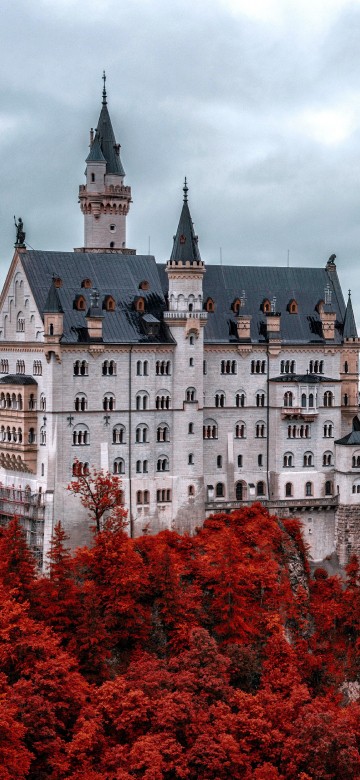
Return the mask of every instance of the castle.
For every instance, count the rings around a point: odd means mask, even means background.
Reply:
[[[74,476],[94,466],[121,475],[132,535],[169,528],[191,533],[212,512],[226,511],[259,500],[280,517],[290,513],[301,518],[313,560],[320,560],[337,550],[341,564],[347,561],[351,551],[360,552],[360,422],[358,416],[359,343],[350,295],[344,303],[333,255],[323,268],[302,268],[205,265],[190,214],[186,180],[179,222],[166,265],[126,247],[126,220],[132,200],[109,115],[105,82],[97,130],[91,132],[85,184],[80,185],[79,198],[84,220],[84,247],[68,252],[27,250],[23,226],[19,224],[15,252],[0,299],[0,519],[4,522],[15,513],[20,516],[40,566],[48,549],[54,523],[60,518],[74,546],[89,540],[89,521],[78,500],[65,489]]]

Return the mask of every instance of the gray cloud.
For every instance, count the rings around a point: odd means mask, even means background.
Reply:
[[[69,249],[82,244],[82,218],[77,202],[77,189],[83,179],[90,126],[96,126],[100,105],[102,68],[108,73],[109,108],[134,200],[128,220],[128,244],[145,253],[151,236],[151,250],[161,262],[168,258],[178,219],[184,174],[189,178],[191,209],[205,262],[218,262],[221,246],[224,263],[285,265],[288,248],[292,265],[321,265],[335,251],[344,290],[352,286],[355,302],[360,240],[360,219],[358,162],[360,142],[360,52],[359,48],[360,6],[341,0],[312,30],[307,17],[289,9],[280,24],[230,11],[225,2],[178,0],[87,0],[16,0],[2,7],[0,38],[3,80],[0,89],[0,269],[3,279],[12,255],[14,237],[13,214],[23,216],[30,246],[40,249]]]

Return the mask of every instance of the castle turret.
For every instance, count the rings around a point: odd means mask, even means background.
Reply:
[[[116,141],[107,105],[106,79],[105,72],[103,76],[104,84],[102,98],[102,106],[96,131],[90,130],[90,151],[86,161],[86,184],[79,187],[79,199],[82,212],[84,216],[84,251],[105,251],[122,252],[126,251],[126,217],[128,213],[131,200],[131,188],[124,185],[125,172],[120,157],[120,145]]]

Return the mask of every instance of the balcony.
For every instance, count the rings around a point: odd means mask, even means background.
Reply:
[[[339,499],[338,495],[330,495],[319,498],[311,497],[271,500],[263,498],[253,498],[252,500],[230,501],[221,499],[205,502],[205,512],[229,512],[244,507],[250,507],[254,502],[259,502],[271,512],[275,513],[282,510],[282,514],[287,513],[311,511],[327,511],[337,506]]]
[[[290,406],[283,406],[281,409],[281,419],[296,419],[300,418],[306,421],[310,422],[315,420],[319,411],[315,408],[309,408]]]

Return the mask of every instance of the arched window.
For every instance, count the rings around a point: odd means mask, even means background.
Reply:
[[[40,445],[44,446],[45,444],[46,446],[46,429],[43,425],[40,429]]]
[[[16,364],[16,373],[19,374],[25,374],[25,361],[23,360],[18,360]]]
[[[303,467],[313,467],[314,465],[314,456],[312,452],[308,451],[305,454],[304,452],[303,461]]]
[[[257,496],[264,496],[266,491],[265,490],[265,484],[263,481],[259,481],[258,483],[257,481],[256,493],[257,491]]]
[[[42,364],[41,360],[35,360],[33,363],[33,375],[41,376],[42,374]]]
[[[224,407],[225,405],[225,393],[221,391],[220,391],[215,394],[215,407],[220,408]]]
[[[349,397],[347,393],[345,393],[343,398],[343,402],[344,406],[348,406],[349,401]]]
[[[246,426],[244,422],[242,421],[238,421],[235,426],[235,438],[246,438]]]
[[[293,486],[291,482],[287,482],[285,485],[285,497],[292,497],[293,493]]]
[[[188,488],[188,496],[190,497],[194,497],[195,493],[195,489],[194,485],[189,485]]]
[[[255,434],[256,438],[265,438],[266,434],[266,427],[264,422],[259,420],[256,424],[255,429]]]
[[[225,496],[225,487],[223,483],[219,482],[216,485],[215,492],[216,498],[224,498]]]
[[[246,402],[246,395],[244,391],[242,390],[240,390],[236,395],[235,400],[237,408],[238,407],[244,407]]]
[[[116,458],[113,463],[113,473],[118,475],[126,473],[125,472],[125,464],[124,459],[120,458]]]
[[[107,393],[103,398],[103,410],[106,411],[113,411],[115,408],[115,396],[111,393]]]
[[[324,407],[332,407],[333,405],[333,394],[331,391],[327,391],[324,393],[323,402]]]
[[[72,436],[73,442],[72,442],[74,446],[82,446],[90,444],[90,433],[88,427],[82,424],[79,424],[74,427]]]
[[[325,496],[331,496],[333,493],[333,484],[331,480],[327,480],[325,483]]]
[[[87,403],[87,399],[86,395],[82,393],[78,393],[75,397],[74,402],[74,407],[75,411],[80,412],[86,411],[88,407]]]
[[[149,440],[149,430],[146,424],[141,424],[136,427],[135,437],[136,443],[147,443]]]
[[[188,458],[188,464],[190,465],[194,465],[194,455],[193,453],[189,453]]]
[[[245,499],[245,483],[242,481],[238,481],[235,485],[235,497],[237,501],[241,501]]]
[[[206,419],[203,426],[203,439],[217,439],[218,437],[218,429],[216,421],[211,419]]]
[[[116,362],[113,360],[105,360],[102,365],[102,375],[107,376],[111,376],[116,375]]]
[[[266,372],[266,361],[264,360],[252,360],[251,363],[251,373],[254,374],[265,374]]]
[[[285,468],[289,468],[293,467],[294,463],[294,458],[293,454],[294,453],[288,452],[284,454],[283,461],[283,467]]]
[[[312,496],[313,494],[313,486],[312,482],[308,481],[305,485],[305,496],[308,497]]]
[[[142,460],[137,460],[136,463],[136,473],[148,473],[148,461],[146,460],[140,461]]]
[[[309,408],[314,408],[314,394],[309,392],[308,403]]]
[[[256,395],[256,406],[259,407],[264,407],[265,405],[265,393],[263,392],[257,392]]]
[[[41,393],[40,398],[39,407],[41,411],[46,411],[46,398],[44,394],[45,393]]]
[[[157,442],[169,442],[170,440],[170,431],[169,426],[165,423],[161,423],[157,428]]]
[[[327,451],[323,453],[323,465],[324,467],[328,467],[333,465],[333,455],[331,451]]]
[[[171,373],[171,364],[169,360],[157,360],[156,363],[156,375],[170,375]]]
[[[301,396],[301,406],[302,408],[306,408],[307,404],[307,400],[306,393],[302,393]]]
[[[355,453],[352,457],[352,468],[360,468],[360,455],[359,453]]]
[[[237,362],[234,360],[222,360],[221,362],[220,371],[221,369],[221,374],[236,374],[237,372]]]
[[[28,443],[31,444],[35,444],[36,442],[36,433],[34,428],[32,427],[30,427],[28,435]]]
[[[157,459],[157,470],[158,472],[162,472],[169,471],[169,460],[167,456],[163,455]]]
[[[20,311],[17,316],[17,324],[16,328],[17,332],[24,332],[25,330],[25,317],[23,313],[23,312]]]
[[[0,373],[4,373],[5,374],[9,373],[9,363],[7,359],[1,359],[1,362]]]
[[[223,462],[223,460],[222,455],[218,455],[216,459],[217,468],[222,468]]]
[[[143,391],[140,392],[136,394],[136,410],[147,410],[149,407],[149,397],[147,392]]]
[[[113,444],[124,444],[125,442],[125,427],[121,424],[117,424],[113,427],[112,434],[112,440]]]
[[[331,421],[327,421],[324,423],[323,430],[323,436],[326,438],[332,438],[333,436],[333,424]]]
[[[185,398],[187,403],[188,402],[194,402],[196,399],[196,392],[195,388],[191,387],[190,387],[186,389]]]
[[[74,362],[73,372],[74,376],[88,376],[88,363],[84,360],[78,360]]]
[[[356,480],[353,484],[352,489],[352,493],[355,494],[360,494],[360,480]]]
[[[284,407],[292,407],[293,405],[293,393],[290,391],[286,391],[284,394],[284,401],[283,403]]]
[[[169,409],[170,407],[170,395],[167,390],[165,390],[156,395],[156,409]]]
[[[349,368],[348,367],[348,361],[345,361],[344,366],[344,372],[347,373],[348,373]]]
[[[76,459],[73,464],[72,467],[72,472],[73,476],[88,476],[89,474],[89,463],[85,462],[81,462]]]

